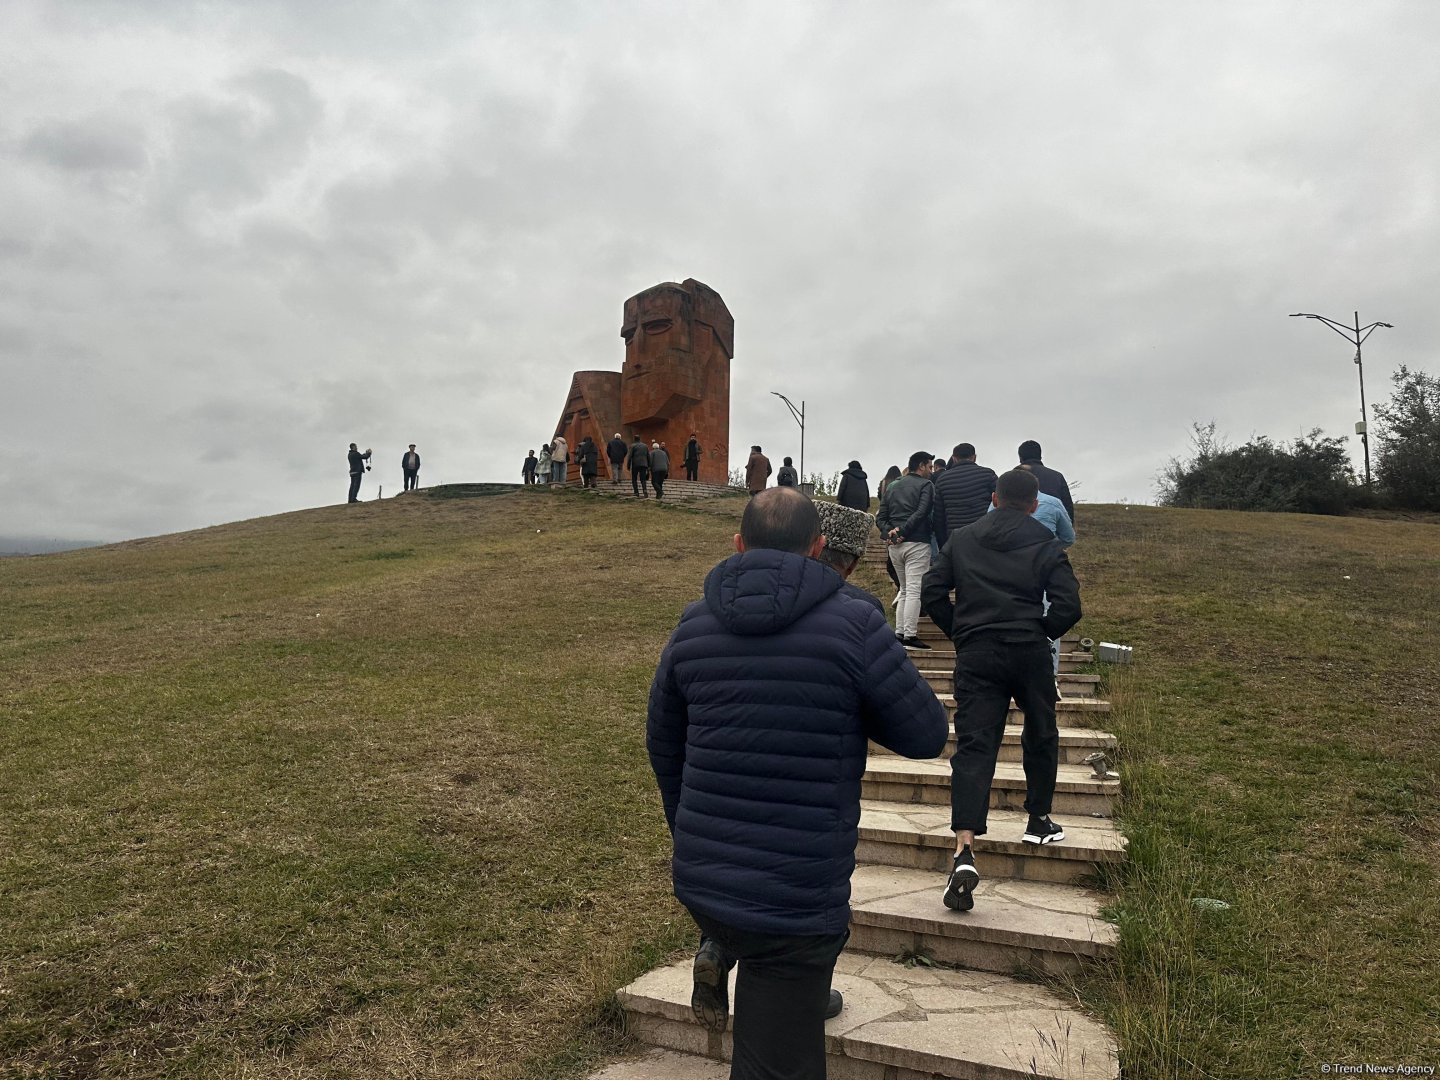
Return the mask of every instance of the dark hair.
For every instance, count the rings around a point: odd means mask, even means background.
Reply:
[[[1041,446],[1037,441],[1031,440],[1026,440],[1019,445],[1018,450],[1018,457],[1020,461],[1031,460],[1038,460],[1042,458],[1042,450]]]
[[[786,466],[793,466],[793,459],[789,456],[785,456],[782,463]]]
[[[820,519],[811,500],[793,488],[778,487],[759,492],[749,501],[741,519],[740,534],[746,549],[772,549],[807,556],[820,534]]]
[[[897,465],[891,465],[887,471],[883,479],[888,480],[892,480],[899,477],[901,474],[901,468]]]
[[[1036,501],[1038,490],[1038,481],[1030,471],[1015,469],[1001,474],[997,481],[996,492],[998,506],[1002,508],[1028,511]]]
[[[967,459],[976,457],[976,449],[973,444],[966,442],[962,442],[954,447],[952,453],[955,460]]]
[[[913,473],[920,465],[927,464],[933,461],[933,456],[927,451],[917,451],[910,456],[907,467]]]

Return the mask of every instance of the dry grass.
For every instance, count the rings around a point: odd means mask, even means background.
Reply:
[[[693,938],[668,891],[668,840],[643,749],[644,698],[659,649],[707,568],[727,553],[743,499],[688,510],[536,490],[473,500],[400,499],[313,511],[67,555],[0,561],[0,896],[0,1074],[31,1077],[572,1077],[621,1046],[610,991]],[[1086,589],[1086,633],[1136,645],[1137,667],[1108,673],[1124,750],[1132,861],[1113,881],[1124,946],[1119,967],[1090,975],[1078,989],[1121,1033],[1127,1077],[1265,1077],[1313,1072],[1326,1060],[1437,1062],[1437,775],[1440,703],[1440,530],[1426,523],[1086,507],[1074,559]],[[1197,894],[1230,901],[1230,912],[1209,917],[1189,904]]]

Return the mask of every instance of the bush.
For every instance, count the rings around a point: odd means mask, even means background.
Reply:
[[[1287,445],[1259,435],[1240,447],[1227,446],[1216,434],[1214,421],[1207,425],[1194,424],[1192,440],[1194,455],[1188,462],[1173,458],[1158,478],[1158,493],[1161,505],[1212,509],[1341,514],[1352,506],[1359,493],[1342,438],[1325,437],[1318,428]]]
[[[1392,377],[1394,391],[1389,405],[1376,404],[1373,409],[1378,420],[1376,472],[1380,485],[1395,506],[1410,509],[1440,511],[1440,378],[1409,370],[1403,365]]]

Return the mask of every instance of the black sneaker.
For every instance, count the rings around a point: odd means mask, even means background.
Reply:
[[[829,999],[825,1015],[825,1019],[829,1020],[839,1015],[843,1008],[843,998],[840,992],[833,989],[829,990]]]
[[[1031,816],[1025,832],[1022,836],[1022,842],[1038,845],[1048,844],[1065,839],[1065,835],[1062,827],[1050,820],[1049,816],[1041,817]]]
[[[721,947],[712,939],[703,939],[695,957],[693,971],[692,1010],[696,1018],[710,1030],[718,1034],[724,1032],[728,1023],[728,984],[729,964]]]
[[[913,636],[902,639],[902,644],[905,649],[913,651],[930,651],[932,647],[917,636]]]
[[[974,905],[973,892],[980,879],[971,850],[968,845],[962,852],[954,856],[952,869],[947,880],[947,884],[943,897],[943,902],[948,909],[956,911],[967,911],[972,909]]]

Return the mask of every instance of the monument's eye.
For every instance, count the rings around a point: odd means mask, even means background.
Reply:
[[[628,344],[633,339],[635,332],[635,327],[630,326],[622,329],[621,336]]]
[[[672,325],[672,320],[668,319],[662,319],[660,320],[653,320],[643,324],[643,328],[646,333],[651,335],[663,333],[669,330]]]

